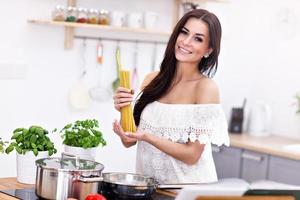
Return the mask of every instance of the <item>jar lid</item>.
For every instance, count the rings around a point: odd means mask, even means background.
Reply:
[[[80,7],[79,9],[78,7],[78,12],[88,12],[88,9]]]
[[[109,11],[107,10],[100,10],[100,14],[106,14],[104,15],[109,14]]]
[[[65,10],[65,7],[61,5],[57,5],[56,8],[56,10]]]
[[[51,158],[44,158],[36,160],[36,166],[40,167],[44,169],[50,169],[60,171],[82,171],[87,172],[87,171],[91,172],[96,171],[101,171],[104,169],[104,165],[100,163],[94,161],[81,159],[76,160],[75,158],[64,158],[55,157]],[[77,163],[75,162],[78,161]]]
[[[77,8],[75,7],[70,6],[66,9],[69,11],[77,11]]]
[[[95,9],[91,9],[90,8],[89,13],[98,14],[99,12],[99,11]]]

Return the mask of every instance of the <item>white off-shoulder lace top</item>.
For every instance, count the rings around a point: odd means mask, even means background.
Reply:
[[[211,144],[215,144],[219,146],[223,144],[229,146],[229,138],[227,128],[227,121],[223,110],[220,104],[167,104],[156,101],[147,105],[142,112],[138,130],[146,132],[169,140],[173,142],[181,143],[185,143],[189,140],[193,142],[197,140],[206,146],[200,158],[196,164],[188,165],[166,154],[147,142],[139,141],[137,146],[136,169],[137,173],[148,175],[154,177],[163,183],[207,183],[217,181],[217,175],[212,155]]]

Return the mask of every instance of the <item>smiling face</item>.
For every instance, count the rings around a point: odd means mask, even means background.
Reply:
[[[178,61],[179,62],[195,64],[197,65],[201,60],[205,54],[209,54],[213,51],[212,50],[209,46],[209,32],[207,24],[200,19],[192,18],[190,18],[183,27],[180,32],[177,38],[175,46],[175,56]]]

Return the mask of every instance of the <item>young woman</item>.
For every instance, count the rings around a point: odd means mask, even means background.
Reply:
[[[224,144],[229,145],[229,141],[226,118],[219,101],[219,94],[217,84],[210,78],[215,74],[218,64],[218,56],[220,51],[221,27],[219,20],[214,14],[202,9],[195,9],[185,14],[177,24],[169,40],[159,72],[153,72],[146,76],[141,88],[142,92],[134,107],[134,117],[138,129],[136,133],[124,133],[118,121],[113,122],[113,131],[120,137],[125,147],[129,147],[138,143],[137,149],[136,168],[137,173],[152,176],[164,183],[205,183],[217,181],[217,177],[211,149],[211,143],[218,145]],[[132,94],[127,89],[119,87],[114,96],[115,109],[119,110],[132,102]]]

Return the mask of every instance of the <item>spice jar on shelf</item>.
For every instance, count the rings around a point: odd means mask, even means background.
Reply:
[[[90,9],[88,13],[88,23],[93,24],[98,24],[98,17],[99,13],[98,10],[94,9]]]
[[[66,17],[66,10],[64,6],[59,5],[58,4],[52,12],[52,20],[55,21],[65,21]]]
[[[77,18],[77,8],[75,7],[69,6],[67,9],[67,14],[66,21],[69,22],[76,22]]]
[[[109,11],[105,10],[100,10],[99,15],[99,19],[98,23],[102,25],[108,25],[110,24]]]
[[[78,8],[78,13],[76,22],[77,21],[79,23],[87,23],[88,21],[88,10],[84,8]]]

